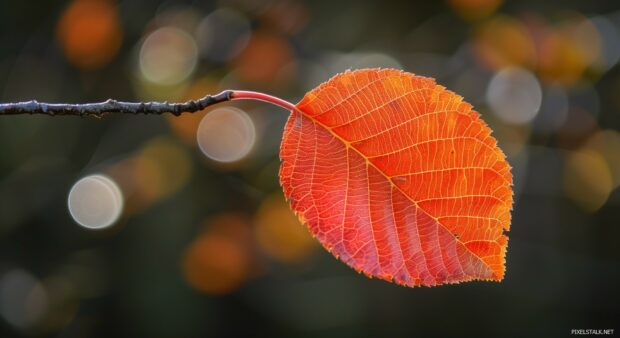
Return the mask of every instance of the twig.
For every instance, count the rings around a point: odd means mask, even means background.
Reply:
[[[53,116],[62,115],[89,116],[100,117],[110,113],[133,114],[155,114],[160,115],[166,113],[171,113],[177,116],[184,112],[193,113],[204,109],[209,106],[219,103],[231,100],[233,91],[227,90],[215,95],[209,95],[197,100],[192,100],[182,103],[154,102],[125,102],[109,99],[103,102],[96,103],[74,104],[50,103],[38,102],[35,100],[25,102],[9,103],[0,103],[0,116],[5,115],[28,114],[41,114]]]
[[[40,114],[52,116],[62,115],[87,116],[101,117],[109,113],[132,114],[153,114],[160,115],[166,113],[171,113],[178,116],[185,112],[192,113],[202,110],[212,105],[223,102],[234,100],[257,100],[267,102],[279,106],[288,110],[294,110],[297,108],[291,103],[270,95],[258,92],[235,90],[226,90],[216,95],[208,95],[198,100],[192,100],[182,103],[154,102],[125,102],[109,99],[103,102],[95,103],[73,104],[44,103],[33,100],[24,102],[10,103],[0,103],[0,116],[7,115],[30,114]]]

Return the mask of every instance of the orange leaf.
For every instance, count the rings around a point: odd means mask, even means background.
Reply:
[[[392,69],[363,69],[339,74],[310,92],[297,104],[286,125],[280,152],[281,161],[280,180],[292,208],[327,250],[355,269],[367,275],[409,286],[424,285],[428,286],[475,280],[503,280],[507,237],[503,231],[509,229],[512,204],[512,178],[510,167],[487,126],[469,104],[431,79]]]

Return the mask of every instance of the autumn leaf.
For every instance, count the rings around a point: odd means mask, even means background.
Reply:
[[[353,268],[370,276],[409,286],[429,286],[475,280],[503,280],[507,239],[504,231],[509,229],[513,199],[510,167],[489,128],[461,97],[439,85],[432,79],[392,69],[363,69],[339,74],[308,93],[296,106],[287,122],[280,151],[281,160],[280,181],[292,209],[327,250]]]

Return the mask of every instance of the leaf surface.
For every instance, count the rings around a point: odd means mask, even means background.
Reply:
[[[292,112],[286,125],[280,151],[281,160],[280,179],[286,198],[295,212],[327,250],[353,268],[370,276],[409,286],[429,286],[475,280],[500,280],[504,277],[507,237],[503,232],[509,229],[513,199],[510,167],[489,128],[461,97],[437,84],[431,79],[392,69],[363,69],[341,73],[307,93]]]

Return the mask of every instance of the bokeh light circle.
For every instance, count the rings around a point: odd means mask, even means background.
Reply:
[[[256,228],[255,233],[258,246],[272,257],[284,262],[292,262],[301,261],[306,258],[317,248],[317,244],[308,231],[307,227],[301,223],[298,217],[293,213],[280,193],[274,193],[263,200],[259,208],[255,217]]]
[[[586,211],[590,212],[594,212],[601,208],[606,202],[613,189],[613,177],[607,161],[600,153],[586,149],[581,149],[569,155],[566,165],[564,175],[564,186],[566,194],[570,198],[579,206]]]
[[[569,99],[565,89],[562,86],[552,85],[544,88],[540,111],[533,123],[534,130],[541,132],[553,132],[561,128],[567,119],[569,108]]]
[[[249,20],[242,14],[231,9],[222,8],[215,11],[206,16],[199,24],[196,30],[195,34],[201,54],[208,59],[220,62],[224,62],[237,55],[242,49],[246,47],[251,35],[251,26]]]
[[[68,198],[68,208],[73,219],[80,225],[86,228],[93,229],[103,229],[108,227],[115,223],[121,214],[123,207],[123,197],[120,189],[116,183],[106,176],[95,174],[83,178],[76,182],[71,189]]]
[[[57,30],[57,37],[69,62],[80,68],[89,69],[99,68],[112,60],[117,54],[122,44],[123,34],[119,16],[117,9],[112,1],[102,0],[74,0],[66,9],[58,23]]]
[[[231,107],[227,107],[214,110],[207,114],[201,121],[198,127],[197,138],[197,142],[200,149],[206,156],[215,161],[228,163],[237,161],[247,156],[254,146],[256,139],[256,133],[255,126],[252,120],[246,113],[239,109]]]
[[[162,85],[173,85],[181,82],[189,77],[195,69],[197,64],[198,50],[194,39],[184,31],[178,28],[172,27],[163,27],[151,33],[144,41],[141,47],[139,55],[139,65],[142,75],[149,81]]]
[[[601,41],[601,51],[595,63],[599,67],[601,71],[607,71],[617,64],[620,59],[620,45],[616,42],[620,40],[620,31],[616,25],[604,16],[599,16],[592,19],[591,22],[598,31]]]
[[[526,124],[535,118],[541,106],[542,100],[542,91],[540,83],[534,75],[529,71],[525,69],[516,67],[508,67],[496,73],[491,80],[487,88],[486,97],[488,103],[495,115],[505,122],[513,124]]]
[[[37,324],[42,318],[48,309],[49,302],[48,295],[41,283],[30,273],[21,269],[16,269],[6,272],[0,279],[0,314],[4,320],[19,329],[27,329]]]

